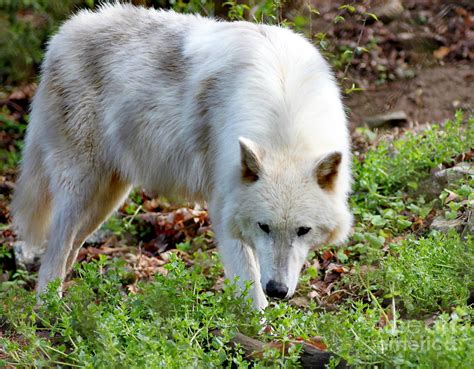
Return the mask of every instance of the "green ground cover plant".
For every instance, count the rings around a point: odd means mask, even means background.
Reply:
[[[58,28],[60,23],[73,11],[82,6],[87,6],[88,1],[80,0],[0,0],[0,80],[3,84],[33,82],[36,69],[43,57],[43,49],[48,36]]]
[[[354,160],[355,179],[352,207],[356,216],[354,236],[341,250],[327,247],[313,254],[310,263],[329,249],[345,271],[336,284],[335,290],[347,291],[332,310],[310,298],[302,305],[293,301],[274,303],[261,315],[253,311],[247,297],[236,298],[234,283],[226,282],[222,288],[215,287],[223,274],[215,250],[202,247],[202,240],[187,242],[171,252],[163,274],[157,274],[150,280],[136,280],[130,267],[123,259],[100,255],[95,261],[79,263],[63,299],[56,295],[52,285],[42,307],[35,308],[34,292],[28,289],[27,273],[11,275],[0,286],[0,366],[23,367],[197,367],[298,367],[298,346],[285,355],[277,350],[269,350],[260,358],[250,361],[239,348],[230,349],[228,343],[237,330],[264,341],[286,342],[296,337],[303,339],[320,336],[329,349],[353,367],[368,367],[470,368],[474,366],[474,330],[472,326],[473,311],[469,301],[473,289],[474,243],[471,236],[453,231],[442,233],[422,227],[414,231],[414,223],[426,220],[434,210],[448,218],[459,215],[468,202],[473,200],[474,178],[468,176],[450,185],[435,200],[427,201],[415,188],[435,167],[453,165],[459,154],[469,152],[474,141],[474,116],[466,118],[459,112],[453,120],[415,134],[409,133],[390,142],[383,142]],[[308,267],[301,277],[299,297],[305,298],[315,282],[325,279],[315,267]],[[11,258],[8,250],[0,249],[0,258]],[[136,204],[127,211],[132,215],[142,204]],[[121,218],[115,218],[116,230],[120,229]],[[126,218],[130,228],[136,220]],[[213,333],[216,328],[222,333],[218,338]],[[180,258],[187,251],[187,259]]]

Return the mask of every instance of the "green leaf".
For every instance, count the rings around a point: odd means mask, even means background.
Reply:
[[[412,224],[412,222],[408,220],[402,219],[397,219],[397,225],[403,230],[411,226]]]
[[[313,266],[310,266],[306,271],[306,272],[312,279],[316,279],[318,277],[318,273],[317,269]]]
[[[376,215],[372,217],[371,222],[374,226],[380,227],[385,225],[388,222],[379,215]]]
[[[377,22],[379,22],[379,18],[373,13],[366,13],[368,17],[372,18]]]

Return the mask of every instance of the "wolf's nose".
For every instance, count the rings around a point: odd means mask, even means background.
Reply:
[[[281,299],[285,298],[288,292],[288,287],[282,283],[274,281],[275,280],[271,280],[267,283],[266,288],[266,293],[269,297],[273,297]]]

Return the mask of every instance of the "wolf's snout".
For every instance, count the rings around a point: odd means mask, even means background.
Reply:
[[[266,288],[266,294],[270,297],[278,298],[281,299],[285,298],[288,292],[288,288],[285,284],[271,280],[267,283]]]

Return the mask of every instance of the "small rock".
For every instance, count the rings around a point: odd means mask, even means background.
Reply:
[[[461,179],[466,176],[470,175],[474,175],[474,163],[461,162],[453,167],[446,169],[440,171],[434,174],[435,178],[441,180],[445,180],[449,183],[452,183]]]
[[[375,2],[377,5],[369,9],[369,11],[377,16],[382,22],[387,23],[399,17],[403,14],[404,8],[401,0],[380,0]]]
[[[457,218],[453,220],[448,220],[443,217],[445,216],[439,216],[434,218],[430,226],[430,229],[444,233],[446,233],[450,230],[455,228],[457,232],[460,232],[463,227],[464,222],[463,218]]]
[[[474,236],[474,208],[470,207],[472,208],[468,209],[465,216],[466,220],[464,229],[462,234],[463,238],[467,238],[468,235],[473,236]]]
[[[422,32],[412,33],[406,32],[402,32],[398,34],[397,40],[400,45],[403,49],[416,50],[422,52],[427,52],[432,53],[436,55],[435,53],[439,53],[439,46],[442,40],[439,40],[436,35],[430,33]]]
[[[438,197],[445,188],[449,186],[449,184],[454,183],[465,177],[470,175],[474,175],[474,164],[470,163],[462,162],[451,168],[449,168],[436,172],[426,179],[420,183],[416,192],[417,195],[423,195],[428,201]]]
[[[435,217],[432,222],[430,226],[430,230],[435,230],[446,234],[449,230],[454,229],[461,235],[463,239],[467,239],[468,235],[474,236],[474,209],[471,203],[471,207],[467,208],[460,216],[455,219],[451,220],[447,220],[442,216]]]
[[[453,101],[452,102],[452,107],[456,109],[460,107],[461,103],[459,100],[455,100]]]
[[[384,126],[392,127],[400,125],[408,121],[408,117],[404,111],[395,111],[390,113],[381,114],[370,117],[364,118],[364,123],[370,128],[378,128]]]
[[[301,307],[308,307],[310,302],[309,302],[308,298],[307,298],[303,296],[296,296],[298,297],[293,297],[293,298],[289,300],[289,303],[294,306]]]

